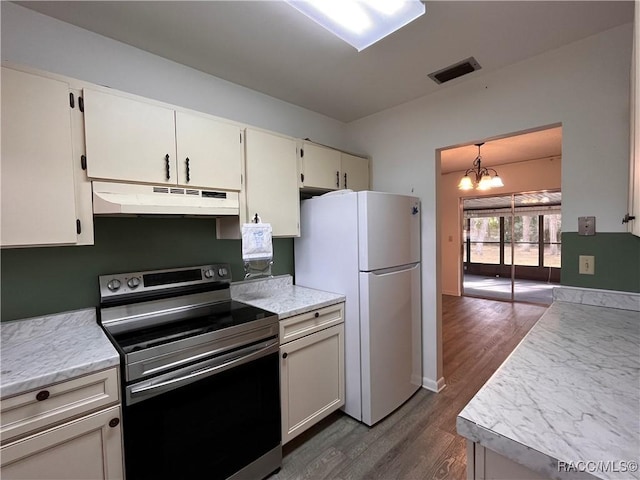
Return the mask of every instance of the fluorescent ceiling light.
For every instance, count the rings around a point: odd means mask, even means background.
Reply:
[[[409,23],[425,13],[425,6],[421,0],[286,0],[289,4],[332,33],[361,51]]]

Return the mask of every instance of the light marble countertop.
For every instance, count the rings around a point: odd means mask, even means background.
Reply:
[[[346,301],[344,295],[293,285],[291,275],[283,275],[275,277],[238,282],[231,284],[231,295],[233,299],[247,304],[279,314],[279,320]]]
[[[118,353],[97,323],[95,308],[74,311],[22,320],[0,323],[0,396],[4,398],[118,365],[119,361]]]
[[[509,357],[457,417],[457,433],[550,478],[573,479],[573,478],[640,479],[639,471],[621,471],[622,462],[640,461],[640,314],[637,309],[622,309],[639,304],[637,295],[627,295],[623,308],[595,306],[584,300],[590,295],[574,295],[571,291],[557,296],[555,301]],[[609,467],[595,468],[593,476],[558,470],[570,463],[594,461],[612,462]],[[556,300],[559,296],[579,303]]]

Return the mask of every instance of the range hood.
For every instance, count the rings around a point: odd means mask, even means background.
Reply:
[[[92,185],[93,189],[93,215],[172,215],[225,216],[239,215],[239,192],[206,190],[164,186],[102,182],[93,181]]]

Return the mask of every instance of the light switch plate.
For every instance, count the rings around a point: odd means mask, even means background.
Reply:
[[[596,232],[595,227],[596,221],[595,216],[590,216],[586,217],[578,217],[578,234],[586,236],[595,235]]]
[[[595,273],[595,256],[587,255],[579,255],[579,274],[594,275]]]

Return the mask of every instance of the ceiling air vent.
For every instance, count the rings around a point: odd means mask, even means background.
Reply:
[[[481,67],[474,57],[470,57],[438,71],[432,73],[428,75],[432,80],[439,84],[441,84],[480,69]]]

